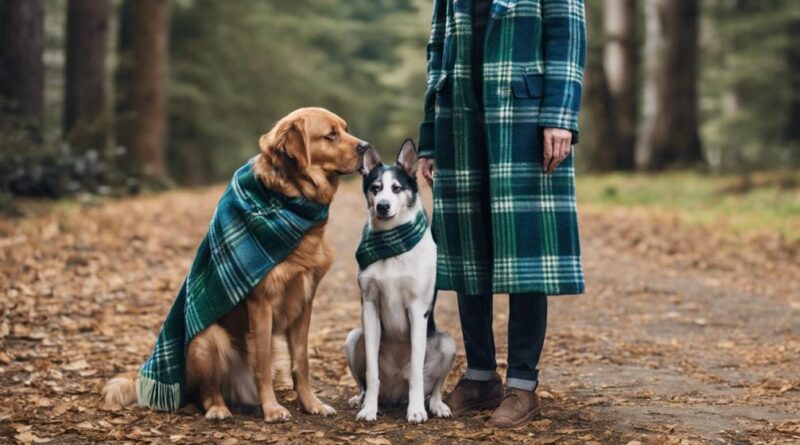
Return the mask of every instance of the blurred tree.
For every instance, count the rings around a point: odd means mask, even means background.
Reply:
[[[611,97],[603,65],[604,41],[605,37],[603,28],[602,5],[596,2],[586,4],[587,36],[588,45],[586,66],[584,76],[583,112],[581,116],[581,126],[583,135],[588,137],[582,137],[580,149],[582,154],[578,159],[587,170],[596,171],[609,171],[614,169],[614,157],[612,153],[617,146],[612,142],[615,136],[614,121],[611,111]]]
[[[798,56],[800,52],[800,2],[793,0],[706,0],[703,13],[706,18],[704,25],[705,41],[703,59],[702,105],[703,121],[702,131],[708,161],[714,170],[750,170],[760,168],[790,168],[800,166],[800,69]]]
[[[584,143],[588,147],[583,165],[595,171],[632,170],[634,166],[638,94],[638,43],[635,22],[637,13],[636,0],[606,0],[602,3],[596,2],[587,5],[587,24],[589,35],[589,45],[586,72],[584,101],[591,120],[583,119],[592,137],[588,141],[584,138]]]
[[[127,60],[121,62],[121,69],[126,72],[118,77],[126,82],[120,85],[123,97],[118,103],[117,108],[121,115],[118,123],[122,128],[117,132],[118,142],[126,148],[128,167],[132,173],[153,184],[160,184],[167,180],[165,153],[167,116],[166,89],[169,18],[169,0],[129,0],[122,8],[120,30],[120,48],[123,52],[120,57]]]
[[[118,9],[115,49],[116,63],[113,68],[112,83],[112,101],[114,125],[113,129],[115,145],[123,147],[127,153],[132,139],[133,124],[135,116],[132,88],[133,69],[134,63],[132,52],[132,43],[131,18],[132,0],[122,0]],[[130,159],[129,153],[123,158]]]
[[[698,109],[699,0],[650,0],[645,2],[645,67],[644,120],[636,153],[636,164],[639,169],[657,170],[676,165],[691,165],[703,160],[699,136]]]
[[[110,122],[106,62],[112,5],[110,0],[69,0],[67,19],[65,106],[63,122],[65,137],[79,150],[93,149],[101,150],[110,145]]]
[[[613,158],[612,168],[620,170],[631,170],[634,166],[638,94],[638,46],[636,22],[637,14],[637,0],[604,0],[604,23],[606,38],[604,53],[604,68],[611,100],[611,113],[614,119]]]
[[[34,140],[40,141],[42,133],[44,64],[43,59],[44,31],[44,0],[3,0],[0,4],[0,108],[3,114],[14,116],[16,121],[20,122]]]
[[[791,142],[800,143],[800,14],[791,15],[786,26],[789,43],[786,48],[788,69],[789,73],[789,117],[786,123],[786,133],[787,137]]]

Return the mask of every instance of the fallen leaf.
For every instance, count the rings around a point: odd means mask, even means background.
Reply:
[[[15,438],[22,443],[26,444],[35,443],[48,443],[53,439],[47,438],[41,438],[29,431],[27,431],[22,433],[15,435]]]
[[[63,366],[61,368],[67,371],[76,371],[84,369],[88,367],[88,363],[83,359],[76,361]]]

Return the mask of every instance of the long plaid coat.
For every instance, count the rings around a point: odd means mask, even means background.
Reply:
[[[586,45],[583,0],[494,0],[486,33],[483,66],[483,109],[478,109],[471,77],[472,51],[471,0],[435,0],[431,36],[428,46],[428,86],[425,98],[425,119],[420,128],[420,156],[435,158],[437,170],[433,188],[434,202],[432,229],[438,245],[437,288],[469,294],[487,293],[540,292],[551,295],[583,293],[584,287],[577,222],[572,155],[551,174],[542,174],[542,129],[548,126],[572,130],[573,142],[577,142],[579,109]]]

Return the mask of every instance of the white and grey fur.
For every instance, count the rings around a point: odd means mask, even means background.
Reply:
[[[356,328],[348,334],[345,350],[349,367],[362,392],[350,400],[350,405],[362,407],[355,418],[360,420],[375,421],[379,405],[395,405],[408,402],[407,421],[420,424],[428,419],[424,401],[429,394],[429,410],[435,417],[451,417],[450,408],[442,401],[442,387],[454,361],[456,346],[453,337],[437,330],[428,318],[433,316],[434,290],[436,270],[436,247],[429,227],[420,242],[408,252],[373,263],[359,273],[358,280],[362,296],[362,328]],[[383,165],[376,151],[370,148],[364,156],[363,187],[368,206],[368,223],[372,230],[387,230],[408,222],[413,222],[418,211],[423,209],[416,182],[417,151],[412,140],[406,140],[400,151],[395,165]]]

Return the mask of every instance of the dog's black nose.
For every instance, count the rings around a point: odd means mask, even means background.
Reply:
[[[379,214],[387,214],[390,208],[390,204],[386,202],[380,202],[376,205],[376,209]]]
[[[356,148],[358,153],[363,154],[370,146],[369,142],[364,141],[362,141],[358,143]]]

